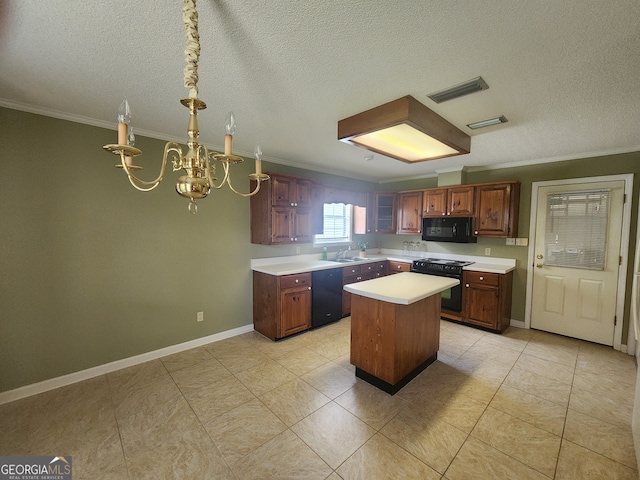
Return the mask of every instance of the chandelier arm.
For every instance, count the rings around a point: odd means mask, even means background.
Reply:
[[[197,81],[198,83],[198,64],[200,53],[200,46],[198,28],[198,14],[196,8],[196,0],[184,0],[183,15],[183,21],[185,25],[185,31],[186,43],[185,52],[186,66],[184,72],[184,86],[189,89],[189,98],[197,98],[198,94]]]
[[[238,191],[233,187],[229,178],[228,182],[227,182],[230,189],[235,193],[243,197],[250,197],[258,193],[259,190],[262,182],[259,180],[257,180],[257,184],[255,189],[252,191],[248,193],[243,193]]]
[[[180,156],[183,154],[180,146],[174,142],[170,142],[165,145],[164,154],[160,172],[157,178],[151,181],[142,180],[135,175],[128,166],[125,160],[126,157],[124,152],[120,152],[122,167],[127,175],[129,181],[133,187],[140,191],[147,192],[156,188],[162,181],[166,168],[167,159],[170,152],[174,152]]]
[[[223,165],[224,175],[223,179],[221,181],[218,185],[214,185],[215,178],[211,177],[211,169],[210,158],[214,156],[214,153],[206,156],[206,167],[207,177],[210,183],[210,187],[217,190],[222,188],[224,185],[229,183],[230,173],[229,167],[230,167],[229,163],[224,161],[215,160]]]

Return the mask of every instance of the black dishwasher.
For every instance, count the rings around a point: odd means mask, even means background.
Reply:
[[[339,320],[342,315],[342,268],[333,268],[324,270],[312,271],[312,328],[324,325]]]

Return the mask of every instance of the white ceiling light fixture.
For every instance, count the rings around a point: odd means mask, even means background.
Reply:
[[[197,119],[198,110],[206,109],[206,104],[198,98],[198,74],[197,70],[200,53],[200,45],[198,29],[198,13],[196,9],[196,0],[184,0],[183,13],[182,17],[185,25],[186,44],[185,53],[187,66],[184,72],[184,86],[189,89],[188,98],[181,99],[181,103],[189,109],[190,115],[187,130],[187,152],[183,154],[182,147],[173,141],[166,144],[160,172],[156,180],[146,181],[139,178],[132,172],[143,168],[133,164],[133,157],[141,155],[142,151],[133,146],[134,138],[130,127],[131,113],[128,102],[124,99],[118,113],[118,144],[104,145],[104,149],[121,157],[121,164],[115,166],[123,169],[132,185],[139,191],[151,191],[159,185],[163,178],[169,154],[171,154],[173,171],[184,169],[186,175],[180,176],[175,186],[177,193],[190,200],[188,211],[194,215],[197,211],[196,200],[204,198],[210,193],[211,188],[220,189],[226,184],[235,193],[245,197],[254,195],[259,191],[261,182],[269,180],[269,176],[261,172],[261,162],[262,152],[260,146],[256,145],[254,152],[255,158],[255,172],[249,175],[250,180],[256,184],[250,193],[241,193],[232,186],[230,176],[230,165],[245,161],[240,157],[232,154],[232,139],[236,129],[235,116],[230,112],[227,116],[225,124],[226,130],[224,145],[224,153],[209,152],[207,147],[198,142],[199,130]],[[216,185],[215,168],[217,163],[221,164],[223,169],[223,179]]]
[[[429,98],[438,104],[447,101],[480,91],[485,90],[489,88],[488,84],[480,77],[476,77],[476,78],[434,93],[428,95]]]
[[[508,120],[503,114],[501,116],[481,121],[471,123],[467,125],[467,127],[474,130],[486,127],[500,124],[509,122]]]
[[[344,119],[338,122],[338,140],[409,163],[419,162],[470,153],[471,137],[410,96],[406,96]]]

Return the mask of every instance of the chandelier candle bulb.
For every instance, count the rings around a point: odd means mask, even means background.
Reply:
[[[255,161],[255,173],[258,175],[262,174],[261,161],[262,153],[261,148],[259,144],[256,144],[254,151]]]
[[[128,141],[129,137],[128,128],[131,118],[131,112],[130,107],[126,98],[122,100],[118,110],[117,120],[118,122],[118,145],[128,145]]]

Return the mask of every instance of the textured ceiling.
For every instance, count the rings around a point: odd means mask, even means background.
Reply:
[[[200,0],[198,4],[201,45],[199,96],[209,107],[199,115],[202,142],[215,148],[221,146],[226,112],[234,110],[238,126],[233,144],[237,154],[251,155],[255,142],[260,142],[266,160],[375,181],[426,176],[453,168],[516,164],[640,150],[640,2],[636,0],[574,0],[552,1],[510,0],[393,0],[308,1]],[[0,5],[0,105],[113,128],[118,105],[125,95],[133,108],[132,125],[138,134],[185,142],[187,111],[178,101],[188,94],[183,85],[184,39],[180,0],[100,0],[1,0]],[[337,120],[409,94],[472,136],[471,154],[410,165],[377,154],[366,162],[367,151],[337,141]],[[488,90],[437,105],[426,95],[481,75],[490,86]],[[505,114],[510,123],[471,132],[465,124]]]

